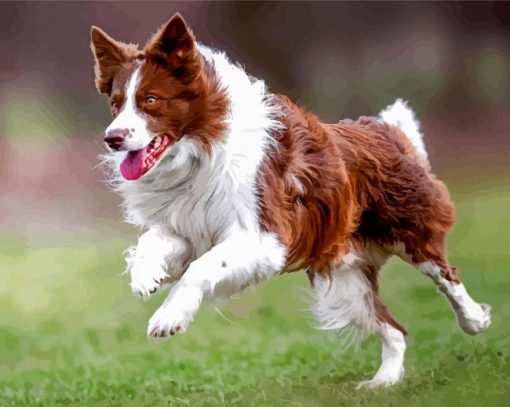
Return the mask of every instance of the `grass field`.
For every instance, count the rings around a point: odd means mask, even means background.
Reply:
[[[509,245],[510,215],[510,184],[503,179],[490,185],[479,182],[449,183],[458,208],[459,222],[449,241],[451,262],[462,270],[461,277],[475,299],[493,305],[493,325],[487,333],[475,338],[461,333],[447,303],[435,290],[432,283],[412,268],[395,259],[389,263],[382,276],[382,296],[410,333],[406,364],[406,377],[403,383],[391,389],[379,391],[355,391],[356,382],[374,375],[380,361],[380,345],[375,338],[366,339],[359,352],[343,348],[335,335],[315,330],[313,318],[306,310],[307,278],[301,273],[278,277],[227,303],[222,309],[222,314],[205,307],[187,332],[164,342],[146,339],[146,321],[164,298],[160,294],[145,304],[131,296],[126,276],[119,276],[124,266],[121,252],[130,242],[123,239],[99,239],[94,242],[69,241],[55,247],[33,244],[29,246],[3,237],[0,243],[0,405],[195,406],[336,406],[340,405],[443,406],[507,406],[510,400],[510,273]]]

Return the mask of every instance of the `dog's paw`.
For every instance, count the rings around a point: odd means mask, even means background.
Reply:
[[[167,305],[163,305],[151,318],[148,325],[147,334],[148,336],[158,338],[164,338],[175,335],[177,333],[186,331],[192,320],[192,316],[189,314],[177,309],[172,309]]]
[[[476,304],[477,306],[469,310],[469,313],[459,314],[457,315],[459,324],[462,329],[467,333],[471,335],[475,335],[483,332],[488,329],[491,324],[491,306],[486,304]]]
[[[382,371],[378,371],[376,375],[370,380],[363,381],[358,384],[357,389],[376,389],[389,387],[401,382],[405,374],[405,370],[403,366],[399,367],[396,365],[392,368],[388,369],[388,364],[386,364],[386,370],[383,366],[385,366],[383,362]]]
[[[357,390],[364,389],[377,389],[382,388],[389,387],[395,384],[389,381],[380,379],[375,379],[375,378],[371,380],[366,380],[359,383],[356,388]]]
[[[130,284],[133,294],[142,298],[147,299],[159,289],[164,283],[168,276],[164,269],[158,265],[156,266],[152,266],[142,269],[134,267],[130,272],[131,276],[131,282]]]

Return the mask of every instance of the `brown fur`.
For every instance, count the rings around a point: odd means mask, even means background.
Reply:
[[[433,261],[440,265],[446,278],[459,283],[454,269],[448,265],[444,248],[446,235],[454,222],[455,211],[445,186],[431,174],[429,164],[418,157],[414,149],[400,129],[380,122],[375,118],[363,117],[356,121],[345,120],[335,124],[322,124],[314,115],[307,113],[281,95],[274,101],[282,107],[284,128],[275,134],[279,146],[271,151],[259,179],[260,224],[263,230],[277,234],[288,249],[288,271],[303,268],[307,269],[312,282],[315,273],[330,273],[331,266],[340,264],[344,255],[351,250],[361,253],[373,246],[390,256],[396,244],[403,243],[413,262]],[[364,272],[373,287],[373,300],[378,318],[391,324],[405,333],[405,329],[395,321],[377,295],[377,272],[381,265],[367,261]]]
[[[311,272],[327,272],[330,266],[349,250],[349,238],[356,226],[355,220],[357,208],[353,205],[345,205],[344,202],[352,202],[353,196],[341,151],[331,134],[315,117],[294,105],[283,95],[277,98],[283,109],[282,122],[286,128],[274,134],[279,147],[269,153],[259,180],[260,222],[263,230],[276,233],[288,249],[287,266],[297,269],[309,268]]]
[[[94,67],[96,88],[99,93],[110,95],[112,91],[113,84],[115,76],[120,73],[121,77],[123,72],[132,68],[132,62],[141,54],[136,45],[119,42],[114,40],[98,27],[93,26],[91,30],[91,49],[95,58],[95,65]]]
[[[212,143],[221,136],[225,129],[224,118],[228,108],[227,98],[211,68],[205,61],[196,48],[193,34],[180,15],[176,13],[167,24],[163,25],[142,50],[132,44],[127,45],[114,40],[98,28],[93,27],[91,34],[92,38],[91,47],[96,58],[95,68],[97,89],[110,97],[111,108],[113,117],[122,109],[125,99],[126,84],[141,60],[146,62],[139,74],[142,78],[136,96],[137,107],[147,114],[149,130],[156,134],[168,133],[177,140],[186,134],[197,139],[204,150],[210,152]],[[146,102],[148,96],[156,96],[156,101],[152,103]]]
[[[311,283],[316,273],[330,274],[332,267],[340,265],[345,254],[353,250],[363,258],[362,270],[372,286],[371,300],[379,320],[387,322],[405,333],[405,329],[391,315],[378,296],[377,273],[387,257],[394,253],[397,244],[403,244],[413,263],[432,261],[439,265],[446,279],[459,283],[455,269],[448,264],[445,251],[446,234],[454,223],[455,211],[445,186],[430,171],[430,164],[418,155],[405,134],[399,129],[369,117],[326,124],[297,106],[284,96],[274,96],[274,103],[281,107],[283,128],[273,133],[278,145],[269,151],[258,178],[259,218],[261,230],[276,233],[288,250],[286,270],[307,269]],[[142,60],[141,82],[136,95],[136,106],[147,115],[149,129],[154,133],[168,133],[178,140],[185,134],[196,139],[205,151],[210,153],[212,144],[223,134],[228,106],[227,98],[212,68],[197,51],[193,34],[180,15],[176,14],[162,26],[142,50],[132,44],[118,43],[98,28],[92,27],[92,47],[95,57],[96,89],[110,97],[113,116],[117,114],[124,104],[126,83]],[[155,97],[149,104],[148,96]]]

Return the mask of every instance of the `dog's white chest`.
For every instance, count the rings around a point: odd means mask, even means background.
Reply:
[[[124,192],[124,204],[126,217],[129,222],[148,228],[155,227],[162,228],[187,240],[193,248],[195,256],[200,256],[221,240],[232,225],[239,219],[246,218],[248,214],[243,209],[246,203],[234,189],[228,177],[222,178],[216,174],[200,180],[200,171],[189,180],[178,184],[171,188],[160,187],[157,182],[138,185],[136,189]]]

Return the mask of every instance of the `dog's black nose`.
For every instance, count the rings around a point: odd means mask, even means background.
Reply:
[[[104,140],[108,145],[111,148],[115,150],[119,150],[121,147],[126,137],[129,133],[129,129],[114,129],[109,131],[107,131],[109,132],[105,135]]]

